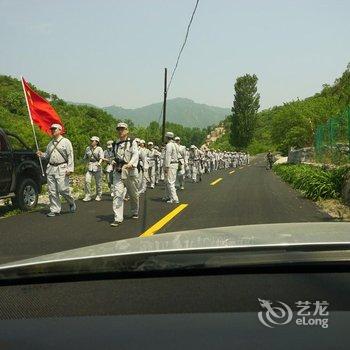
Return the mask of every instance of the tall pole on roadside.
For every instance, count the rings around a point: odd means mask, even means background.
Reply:
[[[39,148],[37,139],[36,135],[33,121],[30,108],[29,105],[27,94],[24,84],[24,79],[21,75],[21,80],[23,91],[25,98],[26,103],[30,121],[31,122],[32,130],[36,147],[36,150],[39,151]],[[43,178],[45,176],[42,162],[41,157],[38,157],[40,166],[42,173]]]
[[[167,93],[167,68],[165,68],[164,75],[164,90],[163,107],[163,111],[162,128],[162,142],[166,141],[165,140],[165,131],[166,115],[166,111]]]

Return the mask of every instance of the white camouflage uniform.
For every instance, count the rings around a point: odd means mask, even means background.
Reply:
[[[56,141],[53,138],[47,146],[46,150],[42,157],[48,160],[48,164],[46,169],[50,206],[50,211],[54,213],[61,213],[61,206],[60,195],[62,195],[70,205],[74,205],[74,200],[71,194],[69,179],[67,172],[72,173],[74,170],[74,161],[73,148],[71,142],[66,138],[59,136]]]
[[[83,159],[88,160],[88,164],[87,169],[85,176],[85,195],[90,198],[91,196],[91,182],[93,177],[95,179],[96,189],[96,196],[102,197],[102,170],[101,163],[104,157],[104,153],[102,148],[100,146],[96,146],[95,148],[88,146],[85,151]]]
[[[165,173],[165,185],[166,183],[165,192],[165,197],[170,199],[170,201],[178,202],[178,198],[175,185],[177,175],[178,165],[178,155],[177,146],[174,141],[170,140],[166,145],[165,150],[164,165],[164,169],[167,168],[167,173]]]
[[[151,188],[154,188],[156,181],[156,171],[158,158],[160,157],[160,152],[153,148],[152,149],[148,149],[147,158],[149,167],[148,171],[150,183]]]
[[[200,160],[199,158],[200,156],[197,148],[192,148],[190,149],[189,158],[190,170],[191,178],[193,182],[198,182],[197,176],[199,175],[200,169]]]
[[[114,158],[114,156],[112,148],[107,148],[104,152],[104,159],[108,160],[107,161],[107,165],[105,170],[106,172],[106,177],[108,185],[111,188],[113,181],[112,173],[113,171],[113,166],[111,163]]]
[[[180,189],[184,189],[185,176],[186,166],[187,168],[186,151],[186,147],[182,145],[178,144],[176,144],[177,148],[178,148],[178,152],[179,168],[177,174],[177,180],[179,184]]]
[[[142,168],[139,173],[138,179],[139,185],[139,194],[145,193],[147,188],[147,182],[149,181],[148,174],[149,165],[148,160],[148,149],[144,147],[139,147],[139,161]]]
[[[131,164],[133,168],[129,170],[123,169],[119,172],[114,166],[113,175],[113,191],[114,189],[113,204],[114,220],[117,222],[122,222],[124,218],[124,204],[125,188],[130,198],[130,202],[132,215],[138,215],[139,209],[139,204],[138,181],[137,182],[138,172],[137,167],[139,159],[139,154],[137,142],[128,137],[126,141],[117,141],[114,145],[114,154],[127,163]]]

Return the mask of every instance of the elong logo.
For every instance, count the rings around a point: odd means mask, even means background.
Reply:
[[[261,311],[258,313],[258,317],[261,323],[267,327],[272,328],[277,325],[284,325],[290,323],[293,317],[293,313],[290,307],[286,304],[280,301],[275,302],[280,306],[273,306],[273,304],[270,300],[258,299],[261,306],[265,311]]]
[[[296,301],[295,306],[298,310],[296,313],[295,324],[298,326],[320,326],[323,328],[328,328],[328,319],[329,313],[327,310],[330,304],[326,301]],[[293,312],[290,306],[281,301],[272,301],[258,298],[259,303],[263,310],[258,312],[258,319],[263,325],[269,328],[275,328],[273,327],[289,324],[293,318]]]

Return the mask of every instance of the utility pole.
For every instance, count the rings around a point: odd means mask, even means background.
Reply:
[[[164,143],[165,139],[165,131],[166,115],[166,111],[167,93],[167,68],[165,68],[164,77],[164,91],[163,108],[163,112],[162,129],[162,140]]]

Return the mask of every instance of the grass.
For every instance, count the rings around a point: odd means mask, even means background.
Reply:
[[[29,212],[33,212],[41,210],[46,207],[44,206],[46,205],[39,204],[33,209],[29,211],[23,211],[20,209],[15,207],[9,202],[2,206],[0,206],[0,219],[8,218],[11,217],[16,216],[22,213]]]
[[[349,167],[342,167],[329,170],[325,170],[321,168],[303,164],[294,165],[288,164],[274,165],[274,172],[294,188],[301,191],[305,197],[313,200],[326,199],[336,199],[340,198],[341,188],[345,174],[349,171]]]
[[[0,219],[15,216],[21,213],[23,211],[19,210],[21,209],[15,208],[11,205],[7,205],[0,207]]]

